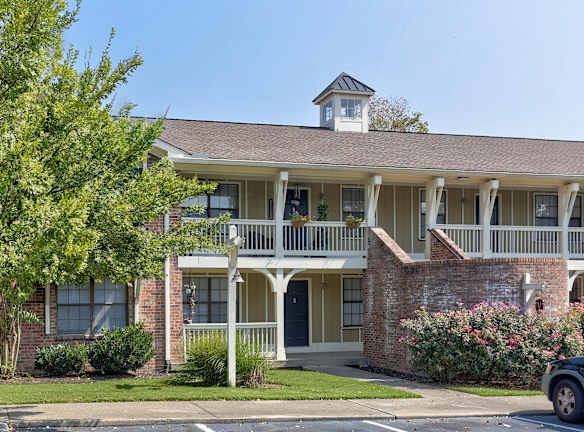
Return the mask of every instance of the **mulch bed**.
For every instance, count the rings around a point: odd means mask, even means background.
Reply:
[[[98,372],[87,373],[80,376],[72,376],[52,377],[40,375],[18,374],[13,379],[0,379],[0,385],[5,384],[31,384],[54,383],[85,383],[98,381],[121,380],[127,380],[149,378],[168,378],[167,373],[150,370],[142,370],[132,373],[113,375],[103,375]]]

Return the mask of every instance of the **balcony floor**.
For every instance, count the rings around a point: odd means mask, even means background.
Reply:
[[[362,351],[347,351],[345,352],[331,352],[309,353],[290,353],[286,355],[287,359],[286,361],[273,361],[273,367],[278,368],[294,368],[314,366],[355,366],[366,365],[367,363]]]

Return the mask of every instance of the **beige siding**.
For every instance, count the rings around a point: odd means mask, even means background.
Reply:
[[[246,181],[247,189],[247,196],[243,195],[247,200],[247,219],[266,219],[268,213],[267,209],[268,201],[266,197],[266,182],[260,181]]]
[[[260,322],[273,321],[274,317],[270,318],[269,307],[273,302],[274,295],[269,288],[267,279],[264,275],[254,272],[249,272],[244,275],[245,283],[242,291],[242,317],[245,322]],[[268,316],[266,316],[266,308],[268,311]]]
[[[411,233],[413,228],[415,231],[413,237],[416,244],[418,235],[417,230],[417,206],[412,218],[411,210],[412,188],[415,195],[418,189],[405,186],[396,186],[395,191],[395,198],[396,226],[395,239],[398,243],[406,252],[410,252],[414,251],[414,246],[412,243],[412,237]],[[415,206],[417,202],[417,195],[414,201]],[[423,252],[423,244],[421,249]]]
[[[394,186],[390,186],[382,185],[380,191],[377,210],[377,225],[385,230],[389,235],[393,237],[395,224],[394,217]]]

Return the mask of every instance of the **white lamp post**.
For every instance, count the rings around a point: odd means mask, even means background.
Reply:
[[[237,268],[238,250],[244,244],[244,239],[237,235],[237,228],[234,224],[229,226],[229,237],[228,244],[233,246],[228,256],[228,290],[227,313],[227,334],[228,354],[227,358],[228,362],[228,387],[235,387],[236,383],[236,295],[237,283],[244,282]]]

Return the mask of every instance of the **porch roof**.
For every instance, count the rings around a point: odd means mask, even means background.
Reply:
[[[327,166],[360,166],[368,168],[459,171],[475,173],[532,174],[578,177],[584,177],[584,142],[520,138],[438,134],[425,134],[372,131],[368,133],[340,132],[318,127],[241,123],[174,119],[166,119],[166,128],[160,139],[164,142],[197,157],[218,160],[234,160],[273,163],[294,163]]]

